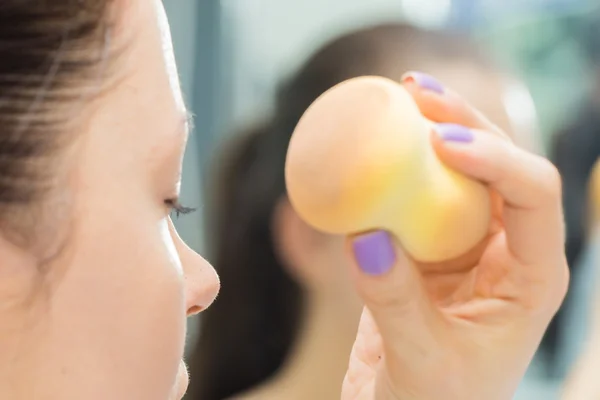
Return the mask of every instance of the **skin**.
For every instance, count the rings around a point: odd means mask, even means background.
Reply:
[[[160,400],[180,398],[185,390],[187,376],[182,361],[187,317],[209,306],[218,291],[219,283],[212,267],[185,245],[174,230],[165,201],[178,197],[183,152],[187,135],[187,116],[177,78],[166,17],[161,2],[136,1],[123,11],[128,26],[122,26],[115,40],[129,39],[126,54],[118,68],[118,84],[86,108],[86,120],[73,152],[68,191],[73,194],[70,234],[61,255],[46,267],[49,272],[34,299],[14,298],[14,293],[30,293],[39,277],[35,259],[4,241],[0,241],[3,281],[0,303],[5,305],[0,310],[0,399],[121,399]]]
[[[216,295],[219,283],[211,267],[179,239],[169,218],[170,205],[178,194],[182,156],[186,138],[185,111],[177,81],[165,16],[160,1],[116,2],[123,14],[116,35],[132,38],[119,67],[117,83],[82,112],[79,134],[67,161],[69,180],[59,192],[72,199],[70,221],[55,229],[68,232],[61,253],[42,269],[32,254],[0,239],[0,398],[53,400],[72,399],[170,400],[180,398],[185,388],[185,371],[181,363],[185,334],[186,317],[208,307]],[[410,89],[426,117],[436,121],[455,122],[484,130],[471,146],[435,145],[444,161],[461,172],[490,184],[505,200],[502,228],[470,256],[442,266],[415,266],[400,256],[389,274],[377,277],[364,275],[351,260],[351,278],[368,310],[361,321],[341,399],[509,399],[521,377],[542,333],[565,293],[567,270],[561,248],[563,238],[559,180],[548,163],[514,147],[502,134],[455,96],[430,97],[414,87]],[[479,299],[465,289],[472,281],[475,272]]]
[[[564,234],[559,173],[548,160],[517,147],[505,132],[493,124],[449,88],[441,94],[421,88],[412,73],[404,77],[404,85],[409,90],[424,116],[435,122],[458,124],[470,128],[474,140],[468,143],[446,142],[432,131],[432,144],[438,155],[449,167],[489,185],[497,200],[489,235],[478,247],[458,259],[436,264],[417,263],[404,253],[399,243],[395,242],[396,262],[390,272],[377,276],[366,276],[355,263],[353,271],[356,286],[366,304],[343,387],[342,399],[390,399],[511,399],[532,358],[551,317],[555,314],[566,293],[569,273],[563,248]]]

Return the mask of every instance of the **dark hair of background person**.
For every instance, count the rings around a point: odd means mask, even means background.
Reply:
[[[317,97],[338,83],[353,77],[368,75],[384,76],[399,81],[402,74],[418,65],[435,65],[446,60],[475,62],[485,68],[489,62],[470,40],[458,33],[425,31],[404,24],[388,24],[363,29],[337,38],[317,51],[291,78],[278,88],[273,119],[258,125],[236,138],[227,148],[217,169],[215,197],[209,203],[211,220],[208,229],[215,241],[210,244],[209,259],[221,277],[222,289],[216,302],[202,316],[199,342],[189,362],[192,379],[186,400],[223,400],[257,386],[273,376],[282,365],[294,344],[303,320],[304,293],[298,283],[289,275],[279,258],[273,241],[272,216],[277,203],[285,196],[284,165],[289,140],[296,125],[304,112]]]

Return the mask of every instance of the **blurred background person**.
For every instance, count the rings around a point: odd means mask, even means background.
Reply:
[[[300,399],[329,400],[337,396],[346,368],[362,306],[350,285],[344,253],[344,238],[318,232],[305,224],[296,214],[285,197],[284,164],[289,139],[296,124],[308,106],[321,94],[338,83],[355,76],[380,75],[399,81],[406,71],[417,70],[432,74],[465,97],[508,132],[522,132],[515,139],[526,147],[542,147],[535,128],[513,121],[506,100],[512,96],[526,94],[518,81],[499,71],[483,52],[464,35],[451,32],[428,31],[405,24],[386,24],[357,30],[334,39],[315,52],[292,77],[278,87],[273,115],[228,142],[224,150],[223,164],[219,164],[209,207],[216,239],[209,250],[211,261],[221,277],[222,289],[218,299],[202,319],[199,342],[189,360],[191,372],[195,378],[185,399],[192,400],[222,400],[230,398],[263,399]]]
[[[585,96],[576,104],[570,117],[553,137],[549,156],[561,173],[563,180],[563,200],[567,231],[566,254],[571,270],[571,287],[561,309],[549,327],[549,334],[555,334],[556,354],[554,375],[560,380],[564,377],[583,348],[582,342],[589,337],[589,317],[594,300],[593,292],[596,284],[595,273],[600,260],[594,257],[599,242],[594,240],[594,235],[597,229],[594,211],[600,199],[591,195],[598,187],[598,176],[593,175],[594,167],[600,157],[600,12],[590,14],[589,19],[579,25],[578,42],[590,65],[589,87]]]
[[[571,280],[571,289],[563,308],[561,325],[563,341],[558,359],[560,377],[567,376],[563,400],[600,398],[600,382],[597,377],[600,366],[600,298],[597,293],[599,282],[600,256],[600,13],[598,9],[580,28],[580,43],[590,63],[591,71],[587,96],[579,104],[573,116],[556,136],[551,155],[563,178],[563,194],[567,231],[566,253],[573,272]]]

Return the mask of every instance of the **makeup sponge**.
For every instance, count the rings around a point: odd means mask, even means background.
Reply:
[[[351,235],[378,229],[384,229],[394,234],[413,258],[423,262],[436,262],[456,258],[476,246],[488,233],[491,215],[490,192],[485,186],[450,169],[438,159],[431,144],[432,124],[422,116],[410,94],[398,83],[382,77],[360,77],[343,82],[320,96],[307,110],[300,120],[292,136],[287,155],[285,173],[288,197],[299,216],[314,228],[326,233]]]

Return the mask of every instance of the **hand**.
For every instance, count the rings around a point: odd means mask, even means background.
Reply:
[[[354,260],[353,276],[359,293],[366,304],[343,387],[342,400],[511,400],[531,360],[549,322],[560,306],[568,287],[568,269],[564,252],[564,231],[561,198],[560,176],[554,166],[547,160],[516,147],[508,136],[460,98],[426,75],[410,74],[404,80],[405,87],[410,91],[425,117],[440,125],[431,139],[440,159],[453,169],[487,184],[494,196],[494,216],[489,235],[476,249],[457,260],[434,264],[418,263],[404,255],[400,244],[386,232],[376,232],[349,239],[349,250]]]

